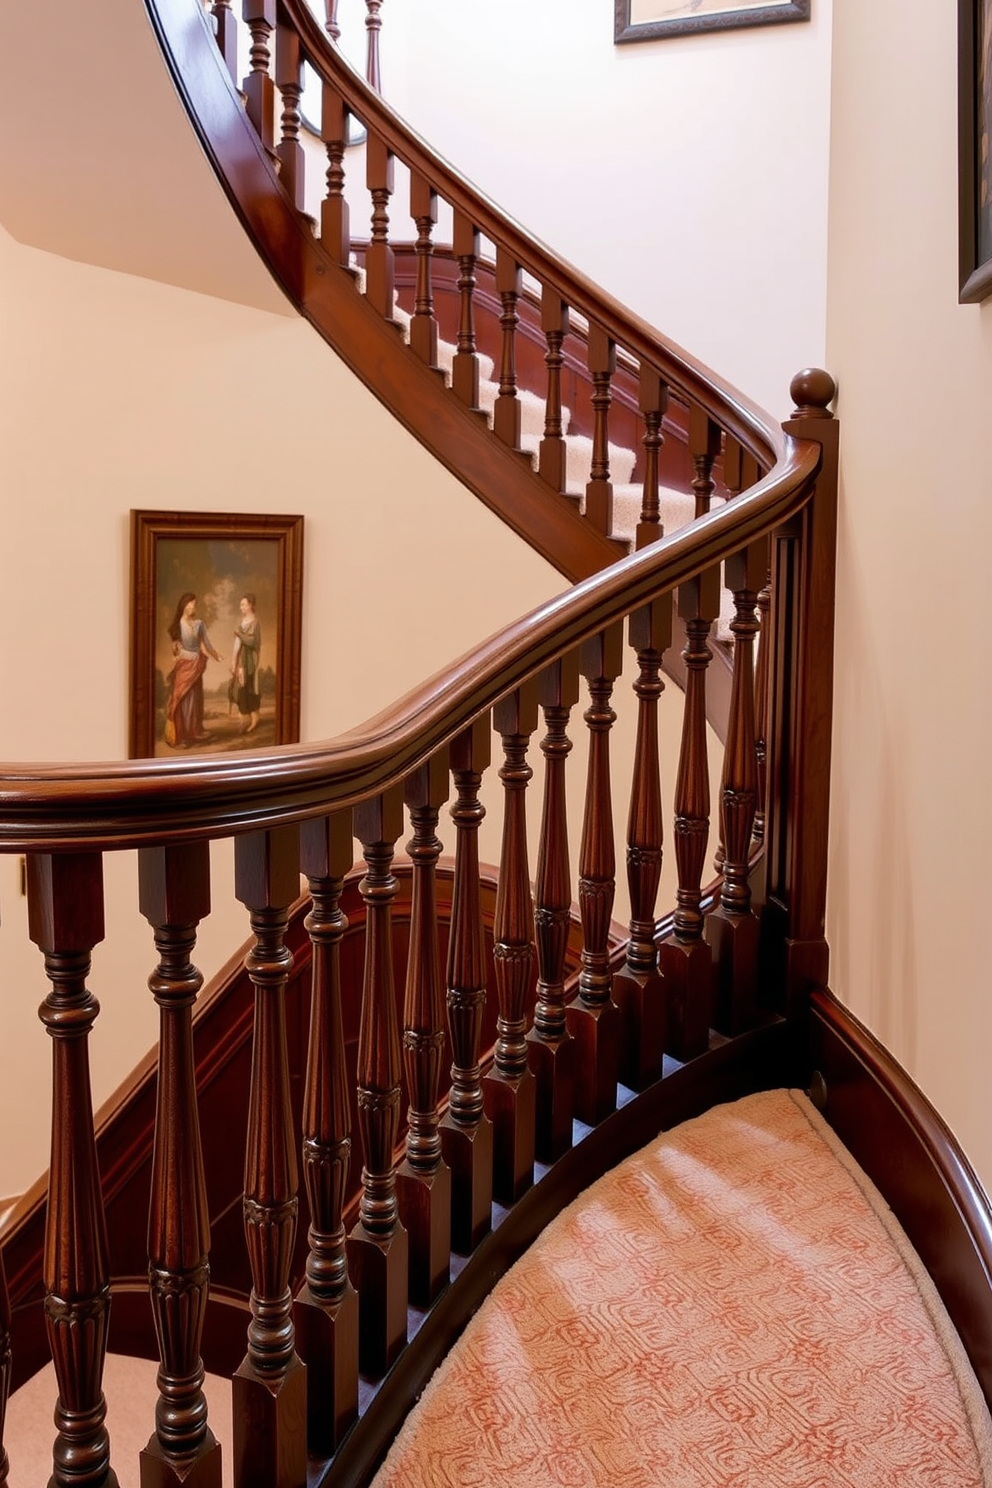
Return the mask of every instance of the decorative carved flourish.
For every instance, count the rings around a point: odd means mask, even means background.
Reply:
[[[199,921],[209,913],[209,854],[206,842],[162,849],[144,849],[139,856],[139,894],[141,910],[152,926],[160,962],[148,982],[161,1013],[156,1117],[148,1233],[150,1295],[160,1353],[156,1431],[141,1459],[142,1482],[182,1484],[194,1460],[202,1462],[197,1482],[220,1484],[220,1451],[209,1429],[200,1350],[209,1286],[209,1223],[196,1094],[192,1013],[203,978],[191,961]]]
[[[52,1039],[53,1067],[52,1142],[44,1257],[45,1320],[58,1386],[52,1482],[59,1488],[79,1484],[117,1487],[110,1465],[110,1446],[102,1385],[110,1307],[107,1234],[93,1128],[88,1039],[100,1007],[86,986],[93,948],[104,936],[102,865],[99,853],[61,856],[30,855],[27,860],[30,935],[43,953],[50,990],[39,1014]]]

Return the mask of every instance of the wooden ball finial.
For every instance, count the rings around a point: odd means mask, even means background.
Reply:
[[[836,396],[837,389],[835,381],[829,373],[820,368],[806,368],[797,373],[790,384],[790,395],[794,401],[795,407],[794,418],[820,417],[825,419],[833,416],[828,406]]]

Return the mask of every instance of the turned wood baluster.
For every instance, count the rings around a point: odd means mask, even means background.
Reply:
[[[767,748],[769,684],[769,647],[771,596],[771,576],[769,572],[757,597],[758,627],[758,651],[755,686],[756,740],[756,807],[753,831],[757,843],[764,842],[765,831],[767,788]],[[763,858],[762,869],[766,866]]]
[[[529,1061],[536,1083],[536,1156],[544,1162],[553,1162],[571,1147],[574,1104],[574,1042],[567,1028],[564,980],[572,901],[564,770],[572,745],[567,733],[570,711],[579,698],[578,656],[573,653],[552,665],[539,677],[539,695],[547,731],[540,744],[545,761],[543,802],[535,890],[535,932],[538,968],[537,999],[533,1026],[528,1035]]]
[[[270,38],[276,24],[276,0],[243,0],[243,15],[251,34],[250,63],[251,70],[242,85],[248,116],[266,150],[273,154],[275,130],[275,89],[270,73]]]
[[[398,889],[392,866],[396,841],[403,829],[402,789],[394,787],[384,795],[360,804],[354,811],[355,832],[361,842],[367,869],[359,887],[366,907],[366,937],[358,1053],[358,1120],[364,1155],[359,1219],[348,1238],[348,1255],[353,1280],[359,1295],[360,1370],[373,1380],[386,1372],[407,1341],[408,1237],[399,1219],[393,1156],[400,1123],[401,1057],[395,998],[392,943],[392,903]]]
[[[533,986],[534,921],[527,848],[526,789],[533,772],[526,759],[529,740],[537,726],[538,690],[533,682],[497,703],[492,720],[502,739],[504,763],[499,772],[504,789],[503,829],[494,929],[494,962],[498,1001],[497,1034],[493,1068],[484,1081],[485,1110],[493,1126],[494,1161],[493,1194],[500,1203],[514,1204],[532,1184],[535,1153],[535,1082],[528,1066],[527,1033],[528,996]]]
[[[521,411],[517,388],[515,335],[519,320],[516,309],[522,286],[522,270],[509,253],[498,244],[496,254],[496,288],[501,300],[501,352],[499,374],[499,392],[495,402],[493,427],[496,436],[512,448],[519,449],[521,422]]]
[[[0,1252],[0,1488],[7,1488],[9,1473],[9,1460],[4,1444],[4,1433],[7,1404],[9,1393],[12,1359],[10,1335],[11,1317],[8,1292],[2,1254]]]
[[[388,239],[389,215],[389,200],[394,188],[394,158],[383,140],[369,132],[366,148],[366,183],[372,198],[371,236],[366,257],[366,296],[370,304],[386,319],[392,319],[394,300],[394,253]]]
[[[545,359],[547,370],[547,387],[545,429],[539,450],[539,474],[557,492],[564,492],[566,488],[567,464],[567,449],[564,437],[562,412],[561,373],[563,362],[562,345],[569,326],[569,310],[559,294],[548,284],[542,290],[541,323],[548,344]]]
[[[333,42],[337,43],[340,38],[341,32],[338,17],[339,0],[325,0],[325,26]]]
[[[660,515],[659,455],[663,443],[662,426],[669,399],[669,388],[652,366],[642,362],[639,380],[639,407],[645,422],[645,432],[643,437],[644,469],[641,512],[635,535],[635,546],[638,550],[663,537]]]
[[[658,971],[655,938],[655,909],[662,868],[663,825],[658,730],[658,701],[665,687],[660,676],[662,657],[672,639],[672,597],[668,594],[629,616],[629,643],[636,653],[639,670],[633,689],[638,699],[638,719],[627,833],[627,877],[631,908],[630,933],[625,964],[613,978],[613,995],[620,1012],[620,1081],[636,1091],[660,1075],[665,1036],[665,1008],[663,988]]]
[[[302,1167],[311,1216],[305,1281],[296,1295],[293,1312],[299,1352],[307,1368],[307,1435],[311,1456],[332,1456],[358,1412],[358,1296],[348,1277],[343,1207],[351,1159],[351,1125],[343,1029],[340,948],[348,923],[339,903],[344,879],[353,862],[351,813],[339,813],[302,824],[300,865],[307,878],[313,906],[305,921],[312,948],[310,1025],[303,1111]]]
[[[666,989],[667,1051],[683,1060],[704,1052],[708,1045],[713,989],[712,952],[703,937],[701,881],[708,841],[710,807],[706,731],[705,674],[712,654],[707,643],[713,621],[719,613],[720,569],[712,569],[683,585],[678,591],[678,610],[686,628],[686,644],[682,654],[687,670],[680,755],[675,792],[675,822],[674,845],[678,883],[673,929],[659,947],[659,967]]]
[[[343,99],[336,89],[325,83],[322,92],[321,137],[326,147],[328,166],[326,175],[327,193],[321,206],[321,244],[335,263],[348,266],[350,258],[350,226],[348,202],[345,197],[345,176],[344,161],[347,142],[347,112]]]
[[[594,416],[593,446],[590,476],[586,489],[585,515],[600,532],[610,536],[613,526],[613,489],[610,477],[608,416],[611,402],[611,384],[616,365],[615,344],[598,324],[590,322],[588,339],[588,364],[593,381],[592,404]]]
[[[749,880],[749,856],[757,796],[757,772],[753,648],[758,626],[756,611],[757,593],[768,571],[769,543],[766,538],[725,560],[725,578],[734,598],[735,614],[730,627],[734,637],[734,661],[728,727],[725,744],[721,792],[721,823],[724,848],[723,881],[719,903],[706,920],[706,936],[713,950],[716,969],[715,1028],[733,1036],[753,1023],[756,1011],[759,922],[751,907]]]
[[[232,8],[231,0],[213,0],[212,13],[218,47],[233,80],[237,81],[237,23]]]
[[[306,1480],[306,1442],[301,1426],[306,1416],[306,1371],[295,1349],[290,1273],[297,1225],[298,1171],[290,1097],[285,998],[293,957],[285,942],[290,907],[299,895],[299,828],[291,826],[235,838],[235,895],[248,910],[255,942],[244,963],[255,990],[254,1023],[243,1204],[245,1232],[252,1279],[247,1355],[233,1378],[234,1448],[234,1488],[301,1488]]]
[[[222,1451],[209,1428],[200,1348],[208,1295],[210,1233],[197,1104],[191,1015],[204,978],[191,961],[198,923],[210,912],[209,846],[205,841],[180,846],[142,849],[138,854],[140,910],[152,927],[160,963],[148,982],[160,1011],[157,1099],[148,1234],[150,1296],[160,1355],[155,1431],[140,1457],[140,1488],[220,1488]]]
[[[297,211],[303,211],[305,203],[305,156],[300,137],[301,119],[300,102],[303,89],[303,62],[299,35],[292,26],[280,24],[276,36],[276,83],[282,98],[281,138],[276,152],[280,163],[280,179],[290,200]]]
[[[721,430],[697,404],[690,407],[688,434],[688,445],[695,473],[691,483],[695,496],[694,518],[698,518],[709,512],[715,484],[712,478],[712,469],[721,447]]]
[[[580,670],[589,683],[590,705],[584,715],[589,732],[589,753],[579,871],[579,901],[584,939],[577,996],[567,1008],[567,1023],[576,1045],[575,1115],[592,1126],[616,1107],[619,1046],[619,1012],[612,999],[609,957],[609,932],[615,892],[615,858],[611,787],[609,737],[616,715],[610,705],[614,682],[622,670],[623,628],[619,623],[581,647]]]
[[[451,769],[457,797],[449,811],[456,828],[456,856],[447,969],[447,1011],[452,1060],[449,1108],[441,1126],[443,1155],[452,1173],[451,1249],[460,1254],[469,1254],[491,1228],[493,1143],[492,1126],[485,1114],[480,1065],[481,1034],[486,994],[486,961],[479,874],[478,831],[486,812],[478,797],[483,772],[489,763],[491,746],[490,722],[487,714],[456,738],[451,745]]]
[[[380,12],[383,0],[366,0],[366,8],[367,12],[365,22],[367,34],[366,65],[366,77],[370,87],[381,93],[380,42],[379,40],[382,23]]]
[[[411,175],[411,200],[410,209],[418,230],[416,246],[417,274],[415,304],[410,330],[410,346],[428,366],[436,366],[438,334],[434,311],[431,276],[431,261],[433,250],[432,231],[437,219],[437,195],[425,178],[414,171]]]
[[[458,287],[460,299],[460,316],[456,352],[453,359],[452,390],[459,399],[471,409],[479,406],[479,363],[477,354],[474,313],[475,268],[479,249],[479,232],[469,219],[456,210],[453,219],[453,249],[459,265]]]
[[[451,1176],[441,1154],[438,1100],[445,1045],[445,999],[440,967],[437,925],[436,866],[442,845],[436,834],[440,807],[449,797],[448,751],[441,751],[406,780],[404,790],[414,832],[406,847],[413,864],[409,950],[404,1001],[403,1057],[409,1101],[406,1155],[396,1174],[400,1216],[409,1236],[409,1283],[411,1304],[426,1308],[449,1281],[451,1210]]]
[[[88,1052],[88,1037],[100,1007],[86,986],[93,947],[104,938],[102,859],[98,853],[27,856],[29,937],[44,953],[45,972],[52,987],[39,1013],[52,1039],[53,1065],[52,1139],[44,1254],[45,1323],[58,1386],[52,1484],[59,1488],[116,1488],[117,1478],[110,1466],[110,1448],[102,1383],[110,1308],[107,1234],[94,1136]]]

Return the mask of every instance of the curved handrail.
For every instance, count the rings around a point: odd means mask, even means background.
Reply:
[[[778,433],[774,437],[782,458],[772,473],[735,501],[577,585],[485,641],[362,726],[330,741],[281,747],[228,761],[141,761],[87,765],[5,765],[0,776],[0,851],[126,848],[273,827],[352,804],[395,785],[498,700],[559,657],[662,593],[669,591],[779,526],[805,504],[819,468],[820,446]]]

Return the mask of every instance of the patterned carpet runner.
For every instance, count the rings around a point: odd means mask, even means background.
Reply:
[[[430,1383],[375,1481],[375,1488],[649,1488],[988,1488],[992,1481],[992,1431],[979,1387],[931,1283],[890,1212],[803,1095],[779,1090],[721,1107],[663,1136],[583,1193],[503,1279]]]

